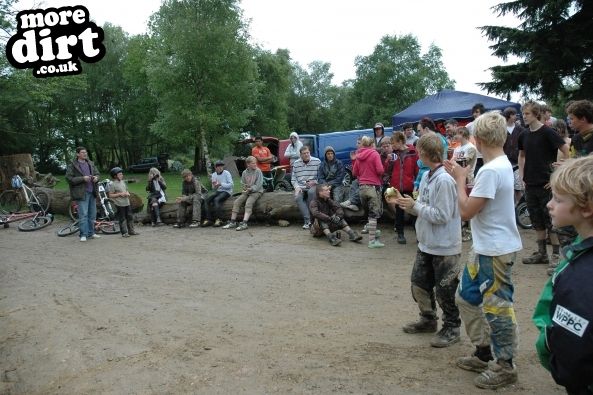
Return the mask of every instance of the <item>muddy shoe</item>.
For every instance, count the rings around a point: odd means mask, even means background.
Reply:
[[[335,236],[331,236],[328,240],[331,245],[334,246],[339,246],[341,242],[341,239],[340,239]]]
[[[400,244],[406,244],[407,242],[407,241],[403,233],[398,233],[397,238],[397,243]]]
[[[349,240],[353,242],[357,242],[362,240],[363,237],[356,232],[355,231],[351,231],[353,232],[349,233]]]
[[[559,264],[560,256],[557,254],[552,254],[550,260],[549,265],[547,269],[547,273],[550,277],[554,273]]]
[[[406,324],[403,328],[404,333],[433,333],[437,331],[437,320],[423,317],[421,317],[419,321],[414,322]]]
[[[504,362],[500,363],[496,361],[489,361],[487,369],[474,379],[474,383],[477,387],[485,389],[497,389],[504,386],[515,383],[517,380],[517,372],[515,367]]]
[[[378,239],[374,239],[376,240],[369,241],[368,246],[368,248],[381,248],[385,246],[383,243],[381,243]]]
[[[236,227],[236,231],[242,231],[248,229],[248,225],[247,222],[242,222]]]
[[[547,255],[543,254],[542,254],[538,251],[539,252],[534,252],[531,256],[522,259],[522,263],[525,264],[549,264],[549,259]]]
[[[221,228],[226,229],[232,229],[237,227],[237,223],[234,221],[229,221],[229,222]]]
[[[456,362],[456,366],[465,370],[481,373],[488,369],[488,362],[482,360],[474,355],[470,355],[472,356],[458,358]]]
[[[189,228],[196,228],[200,227],[200,222],[196,221],[193,221],[189,226]]]
[[[213,222],[207,219],[208,220],[203,221],[202,225],[200,226],[204,227],[208,227],[213,225]]]
[[[460,329],[457,327],[443,327],[435,336],[431,341],[430,344],[432,347],[441,348],[447,347],[460,341]]]
[[[219,219],[217,219],[214,224],[213,226],[215,227],[219,227],[223,226],[223,222]]]

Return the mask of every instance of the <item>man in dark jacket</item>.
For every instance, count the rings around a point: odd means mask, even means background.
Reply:
[[[312,225],[310,231],[314,237],[320,237],[325,235],[333,246],[337,246],[341,243],[341,239],[337,238],[332,232],[339,230],[344,230],[349,236],[349,241],[359,241],[363,238],[350,228],[344,218],[343,208],[330,198],[331,189],[328,184],[321,184],[316,189],[316,196],[311,202],[309,207],[311,215],[314,220]]]
[[[97,190],[96,185],[99,179],[99,174],[93,162],[88,159],[88,154],[86,148],[82,147],[76,147],[76,159],[68,165],[66,172],[66,179],[69,185],[71,198],[77,202],[80,233],[80,241],[85,242],[89,239],[94,239],[101,237],[95,233],[94,223],[96,219],[96,200]]]
[[[335,150],[331,146],[327,146],[324,151],[324,160],[318,170],[318,184],[329,184],[331,188],[331,195],[334,200],[339,203],[343,201],[343,184],[342,184],[345,174],[345,169],[341,161],[336,158]]]

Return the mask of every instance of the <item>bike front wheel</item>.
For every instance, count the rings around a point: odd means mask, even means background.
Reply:
[[[45,227],[51,224],[54,219],[50,216],[39,216],[24,221],[18,224],[18,230],[25,232],[34,231]]]
[[[529,214],[526,201],[523,201],[519,203],[515,209],[516,217],[516,221],[519,226],[524,229],[531,229],[532,227],[532,223]]]
[[[79,222],[75,221],[62,228],[57,231],[57,235],[60,237],[64,237],[75,233],[79,231]]]
[[[277,183],[274,190],[279,191],[289,191],[293,190],[292,186],[288,181],[284,180],[283,180]]]
[[[47,192],[41,191],[37,191],[33,196],[32,200],[31,201],[31,207],[33,211],[42,211],[47,214],[49,208],[50,202],[50,197]]]
[[[99,229],[102,233],[109,234],[116,234],[120,232],[120,227],[118,222],[114,221],[108,221],[110,222],[106,222],[99,225]]]
[[[22,199],[20,193],[16,191],[12,190],[8,190],[1,193],[0,196],[0,212],[6,214],[18,212],[22,207]]]

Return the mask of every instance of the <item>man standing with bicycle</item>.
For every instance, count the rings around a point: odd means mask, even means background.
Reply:
[[[76,159],[68,165],[66,172],[66,179],[69,185],[71,198],[77,201],[78,207],[78,215],[80,227],[80,241],[85,242],[89,239],[101,238],[99,235],[95,234],[94,225],[96,218],[96,196],[97,190],[96,185],[99,179],[99,174],[93,162],[88,159],[88,154],[86,148],[82,147],[76,147]]]

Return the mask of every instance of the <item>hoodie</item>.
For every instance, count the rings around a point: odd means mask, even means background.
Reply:
[[[386,173],[385,177],[389,177],[389,185],[394,187],[403,192],[411,193],[414,189],[414,182],[419,170],[417,163],[418,159],[418,156],[413,145],[408,145],[404,151],[393,151],[397,155],[395,160],[393,160],[390,155],[384,163]]]
[[[342,162],[335,157],[335,151],[332,146],[327,146],[324,151],[324,160],[319,168],[318,173],[318,184],[328,184],[333,187],[341,186],[345,174],[345,170]],[[326,156],[328,152],[334,152],[334,158],[332,161],[328,161]]]
[[[292,132],[289,137],[296,137],[296,141],[293,145],[292,140],[286,148],[284,154],[285,157],[289,158],[291,166],[294,162],[294,161],[300,158],[300,149],[303,145],[303,144],[300,140],[298,135],[296,132]]]
[[[382,186],[382,176],[384,171],[379,154],[374,148],[368,147],[361,147],[356,153],[356,159],[354,162],[353,171],[353,175],[358,178],[360,185],[369,185]]]

